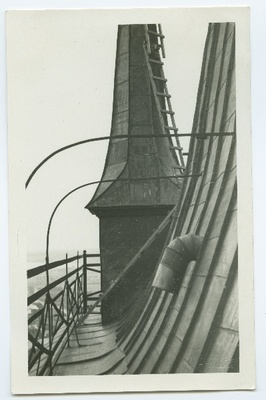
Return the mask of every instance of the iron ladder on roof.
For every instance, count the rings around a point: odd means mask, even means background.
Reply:
[[[174,114],[171,103],[171,96],[169,93],[167,85],[167,80],[164,75],[163,66],[164,64],[161,60],[161,54],[163,59],[165,56],[164,40],[165,36],[162,34],[161,25],[158,23],[158,32],[150,29],[148,25],[145,25],[145,33],[146,41],[144,44],[144,51],[151,82],[152,89],[154,93],[156,105],[159,112],[159,117],[165,133],[167,135],[171,130],[175,135],[176,144],[169,147],[175,153],[178,161],[178,165],[173,166],[174,171],[179,170],[181,175],[185,173],[185,165],[182,151],[183,149],[180,144],[178,136],[178,129],[176,125]]]

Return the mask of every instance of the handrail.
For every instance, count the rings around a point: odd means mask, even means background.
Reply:
[[[83,257],[82,255],[78,256],[74,256],[70,258],[66,259],[64,259],[49,263],[50,264],[44,264],[40,266],[27,270],[27,279],[34,277],[44,272],[49,271],[59,266],[65,265],[67,260],[67,262],[72,262]]]
[[[71,257],[71,258],[59,260],[57,261],[51,262],[48,264],[44,264],[40,266],[27,270],[27,277],[28,279],[40,274],[41,273],[48,271],[55,268],[59,266],[65,265],[67,260],[68,263],[77,260],[77,258],[79,259],[83,258],[83,255],[77,256],[78,255]],[[86,257],[98,257],[101,255],[99,254],[86,254]]]
[[[29,358],[28,363],[29,375],[51,375],[59,357],[65,346],[69,341],[70,336],[72,332],[76,327],[79,321],[80,315],[84,314],[87,310],[87,302],[90,298],[90,294],[87,287],[87,273],[91,270],[90,266],[100,265],[93,260],[90,264],[89,259],[99,257],[99,254],[87,254],[84,250],[83,255],[76,254],[78,256],[63,259],[52,263],[40,266],[27,271],[27,275],[28,279],[36,277],[44,272],[48,273],[52,270],[65,264],[65,274],[59,277],[55,275],[55,280],[49,283],[49,279],[47,279],[47,284],[35,293],[29,295],[27,300],[30,312],[28,319],[28,338],[30,345],[28,353]],[[76,264],[69,272],[69,263],[76,260]],[[78,262],[83,258],[83,263]],[[98,268],[96,272],[100,272]]]
[[[28,307],[30,305],[41,297],[49,291],[57,286],[61,283],[63,282],[77,273],[81,270],[82,270],[83,266],[72,271],[60,278],[41,289],[35,293],[28,297],[28,301],[27,303]]]

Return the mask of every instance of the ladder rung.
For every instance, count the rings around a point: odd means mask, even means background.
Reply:
[[[171,149],[178,150],[182,151],[183,149],[183,147],[179,146],[170,146],[169,148]]]
[[[153,74],[153,79],[160,80],[166,82],[168,81],[166,80],[168,79],[164,78],[158,76],[154,76]]]
[[[161,112],[172,115],[174,115],[174,112],[172,111],[167,110],[163,109],[161,109]]]
[[[182,166],[173,166],[174,169],[178,169],[183,170],[186,168]]]
[[[166,94],[161,92],[157,92],[158,97],[159,96],[162,96],[167,98],[171,98],[171,95],[170,94]]]
[[[148,30],[147,32],[150,34],[154,35],[163,39],[166,37],[164,35],[157,32],[156,31]]]
[[[101,308],[101,305],[99,304],[94,307],[96,308]],[[88,304],[89,307],[93,305]]]
[[[178,128],[175,127],[165,126],[165,129],[168,130],[172,130],[178,132]]]
[[[86,267],[100,267],[101,265],[101,263],[92,263],[90,264],[86,264]]]
[[[163,65],[165,64],[161,61],[150,58],[149,57],[149,62],[161,65]]]

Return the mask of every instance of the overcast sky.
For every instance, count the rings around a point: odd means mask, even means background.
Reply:
[[[17,135],[23,137],[23,145],[21,151],[22,165],[26,179],[39,162],[53,151],[65,145],[92,137],[105,136],[110,134],[117,28],[118,23],[132,22],[124,18],[99,18],[99,14],[88,12],[53,12],[29,12],[13,13],[9,20],[10,32],[8,43],[9,67],[9,128]],[[39,170],[27,189],[27,239],[29,252],[45,252],[45,237],[49,218],[56,204],[68,191],[82,184],[101,179],[107,148],[107,142],[102,142],[80,146],[57,155]],[[168,89],[172,96],[172,105],[176,115],[176,122],[180,132],[190,132],[192,124],[204,45],[208,27],[208,21],[204,13],[190,14],[161,15],[158,21],[158,11],[154,18],[138,22],[154,23],[161,22],[165,40],[166,57],[165,62],[165,74],[168,79]],[[55,216],[51,230],[49,249],[67,251],[98,249],[98,219],[84,209],[97,187],[83,188],[69,197],[60,207]]]

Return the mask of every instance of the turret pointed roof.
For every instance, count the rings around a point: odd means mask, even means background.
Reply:
[[[94,214],[99,209],[111,207],[144,206],[170,206],[176,204],[180,194],[181,180],[174,178],[163,179],[176,174],[179,162],[175,152],[172,148],[173,144],[170,136],[166,132],[163,125],[168,125],[166,113],[163,119],[159,108],[166,109],[165,102],[165,96],[157,96],[151,81],[151,73],[158,76],[158,69],[162,68],[160,59],[159,46],[157,36],[153,34],[152,41],[148,44],[153,48],[150,55],[155,61],[150,71],[145,55],[144,44],[147,39],[147,31],[156,32],[156,25],[122,25],[118,29],[116,61],[114,85],[112,122],[109,146],[101,182],[97,188],[93,198],[86,207]],[[156,83],[156,91],[163,94],[164,88],[164,81],[158,79]],[[123,135],[120,139],[112,136]],[[104,182],[110,180],[114,182]]]

